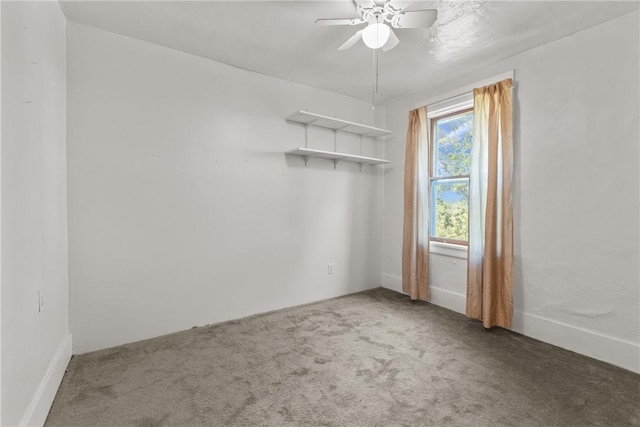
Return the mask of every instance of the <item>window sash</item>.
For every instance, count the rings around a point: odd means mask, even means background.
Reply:
[[[430,127],[432,142],[430,149],[429,176],[429,190],[431,194],[429,198],[430,210],[430,219],[432,226],[430,227],[429,238],[430,241],[452,244],[463,246],[468,246],[468,241],[434,236],[436,220],[436,201],[433,192],[434,184],[440,181],[458,180],[465,179],[468,186],[469,182],[469,174],[452,176],[448,175],[434,175],[435,171],[436,157],[435,158],[437,141],[435,140],[436,128],[438,121],[461,115],[464,115],[473,112],[473,107],[461,109],[436,116],[430,118]]]
[[[437,160],[436,157],[436,148],[437,142],[435,137],[436,135],[436,126],[439,120],[448,119],[456,116],[463,115],[470,113],[473,113],[473,107],[465,108],[430,118],[430,135],[432,142],[430,145],[430,150],[429,175],[430,179],[437,178],[449,177],[445,175],[439,176],[435,176],[436,169],[435,165]]]
[[[433,176],[429,178],[430,181],[445,180],[452,180],[465,178],[468,179],[469,175],[467,174],[465,175],[449,175],[437,176]]]
[[[437,205],[434,188],[435,184],[439,182],[451,182],[453,183],[461,181],[469,185],[469,175],[464,175],[460,176],[452,177],[434,178],[436,177],[430,179],[429,195],[430,213],[430,218],[431,224],[429,235],[430,241],[453,244],[464,246],[468,246],[468,241],[450,238],[440,237],[434,235],[435,229],[435,225],[437,221],[437,211],[436,207]]]
[[[465,241],[453,239],[444,238],[436,237],[431,236],[430,239],[431,242],[435,242],[451,244],[462,246],[468,246],[468,241]]]

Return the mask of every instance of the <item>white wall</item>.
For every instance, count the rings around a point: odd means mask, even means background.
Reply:
[[[241,70],[227,65],[71,22],[68,27],[68,137],[71,317],[75,354],[202,325],[354,292],[379,285],[380,211],[381,174],[378,168],[341,162],[335,171],[329,160],[311,159],[307,168],[301,158],[284,156],[285,150],[304,145],[304,127],[284,121],[285,116],[300,109],[376,125],[370,105],[347,97]],[[310,129],[310,146],[332,149],[333,133]],[[357,152],[358,138],[338,136],[339,150]],[[382,152],[381,142],[365,142],[365,156]],[[327,275],[327,263],[335,263],[335,274]]]
[[[57,2],[1,2],[2,34],[1,62],[2,66],[1,225],[1,339],[1,385],[2,409],[0,421],[2,425],[41,425],[44,421],[71,354],[69,327],[68,288],[66,169],[66,108],[65,19]],[[38,288],[44,292],[44,307],[42,313],[38,311]]]
[[[423,101],[511,69],[515,69],[514,113],[515,170],[514,174],[515,280],[515,308],[514,329],[525,334],[638,372],[640,368],[639,226],[639,186],[638,173],[639,147],[639,23],[638,11],[526,52],[489,67],[406,97],[386,107],[387,127],[396,132],[394,140],[387,144],[387,156],[396,166],[385,174],[384,189],[382,280],[384,286],[401,290],[402,199],[404,144],[408,111]],[[431,278],[436,302],[460,311],[464,311],[466,260],[432,254]]]
[[[2,389],[1,385],[2,371],[2,291],[1,293],[2,285],[2,247],[1,243],[2,239],[2,232],[1,228],[2,220],[2,208],[1,210],[2,202],[2,110],[1,106],[2,102],[0,102],[0,426],[2,423]],[[0,63],[1,65],[2,53],[2,7],[0,4]],[[0,101],[2,98],[2,68],[0,65]]]

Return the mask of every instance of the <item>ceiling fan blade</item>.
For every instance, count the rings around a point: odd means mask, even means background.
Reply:
[[[346,41],[336,49],[339,50],[345,50],[350,48],[356,44],[356,43],[362,39],[362,31],[364,30],[359,30],[354,34]]]
[[[429,10],[411,11],[401,13],[394,17],[392,24],[394,28],[430,28],[437,19],[437,10],[433,9]]]
[[[401,0],[389,0],[388,5],[393,8],[393,10],[397,11],[401,11],[415,6],[416,7],[422,6],[424,5],[424,1]]]
[[[374,0],[353,0],[356,4],[357,5],[365,9],[374,7],[376,4]]]
[[[340,18],[336,19],[317,19],[315,22],[316,24],[325,26],[346,25],[358,25],[367,22],[362,19],[358,18]]]
[[[389,38],[387,42],[382,46],[382,51],[386,52],[394,48],[399,42],[399,40],[395,33],[391,29]]]

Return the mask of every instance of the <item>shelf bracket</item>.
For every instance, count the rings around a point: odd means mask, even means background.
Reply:
[[[359,153],[362,157],[362,145],[363,137],[362,133],[359,137]],[[359,166],[359,172],[362,172],[362,163],[360,163]]]
[[[305,167],[308,166],[309,157],[307,156],[303,156],[303,160],[304,160]]]
[[[308,148],[308,123],[306,123],[304,124],[305,132],[305,148]]]
[[[337,159],[334,159],[332,160],[334,165],[334,169],[337,169],[337,165],[338,161]]]

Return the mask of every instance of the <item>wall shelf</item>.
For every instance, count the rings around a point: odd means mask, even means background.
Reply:
[[[369,137],[378,137],[392,134],[392,132],[388,130],[348,121],[301,110],[290,114],[285,120],[310,125],[346,132]]]
[[[316,157],[334,160],[336,162],[341,160],[363,164],[369,164],[374,165],[390,163],[390,161],[382,159],[349,154],[343,153],[319,150],[300,147],[284,152],[287,154],[299,155],[305,157],[305,164],[308,157]]]
[[[298,123],[303,124],[305,128],[305,147],[300,147],[289,150],[284,153],[288,154],[302,156],[306,166],[310,157],[322,158],[332,160],[334,164],[334,169],[337,165],[338,161],[345,161],[358,163],[362,171],[362,164],[378,165],[390,163],[390,161],[378,158],[338,152],[337,147],[337,136],[338,132],[344,132],[354,134],[360,136],[360,153],[362,153],[362,144],[363,138],[377,138],[393,134],[388,130],[344,120],[302,110],[299,110],[286,117],[285,120]],[[327,151],[308,148],[308,127],[310,126],[325,128],[333,130],[334,147],[334,151]]]

